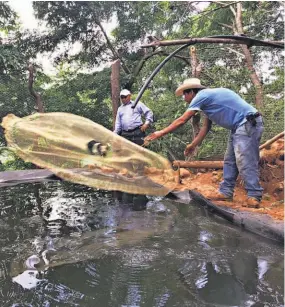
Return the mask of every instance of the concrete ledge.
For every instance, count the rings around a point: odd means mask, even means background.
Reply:
[[[248,212],[243,212],[239,211],[226,207],[216,205],[206,198],[201,194],[193,190],[189,190],[188,192],[191,198],[197,203],[207,208],[211,212],[222,217],[232,223],[246,230],[261,236],[278,242],[284,245],[284,221],[279,221],[274,220],[269,216],[264,214]],[[180,196],[180,192],[170,193],[171,194],[170,198],[175,198],[179,202],[185,203],[185,192],[184,190]]]
[[[56,176],[50,171],[45,169],[31,169],[33,170],[28,170],[8,171],[0,172],[0,188],[3,187],[11,186],[23,183],[32,182],[37,182],[49,180],[56,180],[61,179]]]

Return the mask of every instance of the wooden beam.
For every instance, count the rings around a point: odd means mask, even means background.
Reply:
[[[250,44],[258,46],[269,46],[273,47],[284,48],[284,42],[282,41],[277,41],[272,42],[270,41],[254,40],[254,39],[247,41],[245,38],[244,40],[231,38],[183,38],[185,39],[159,41],[159,40],[153,42],[149,44],[142,45],[141,47],[143,48],[156,47],[163,46],[184,45],[190,43],[194,44],[199,43],[218,43],[229,44],[250,45]]]
[[[173,161],[173,167],[192,168],[196,168],[215,169],[222,169],[224,164],[224,162],[222,161],[189,161],[177,160]],[[271,139],[267,141],[258,148],[261,150],[269,146],[277,140],[283,137],[284,137],[284,131],[282,132]]]
[[[284,137],[284,131],[282,132],[271,139],[266,141],[266,142],[259,147],[260,151],[261,150],[269,146],[277,140],[283,137]]]
[[[222,169],[223,167],[224,162],[222,161],[191,161],[175,160],[177,161],[173,161],[173,166],[178,167],[178,166],[184,168],[199,168],[216,169]]]

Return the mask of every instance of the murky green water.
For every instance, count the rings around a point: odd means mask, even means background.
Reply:
[[[59,182],[47,182],[38,184],[26,184],[0,189],[0,306],[176,306],[283,306],[284,280],[283,247],[243,231],[212,215],[198,206],[174,203],[168,200],[150,199],[146,205],[145,199],[124,196],[123,200],[118,200],[113,193],[92,190],[86,187]]]

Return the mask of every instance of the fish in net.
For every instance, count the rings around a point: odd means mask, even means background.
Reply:
[[[50,170],[56,175],[62,179],[100,189],[121,191],[126,193],[152,195],[164,196],[174,189],[176,184],[173,180],[174,172],[168,160],[153,152],[131,142],[86,118],[72,114],[56,112],[57,113],[38,113],[22,118],[10,114],[3,118],[2,125],[8,145],[17,155],[25,161]],[[154,177],[153,174],[160,174]]]

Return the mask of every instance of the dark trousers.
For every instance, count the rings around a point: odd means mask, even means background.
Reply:
[[[145,136],[146,136],[145,132],[142,132],[140,129],[140,127],[138,127],[134,129],[129,131],[122,131],[121,136],[138,145],[143,145]]]

